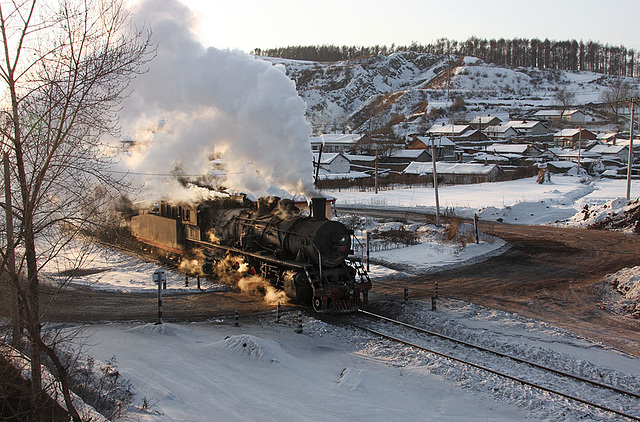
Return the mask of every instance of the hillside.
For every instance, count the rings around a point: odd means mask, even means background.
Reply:
[[[393,133],[398,136],[424,131],[439,118],[462,119],[468,116],[509,114],[513,117],[526,117],[540,108],[558,105],[558,91],[563,90],[573,95],[572,106],[578,107],[601,101],[602,93],[617,83],[626,83],[636,92],[640,86],[638,78],[608,76],[592,72],[576,72],[530,68],[507,68],[488,64],[477,58],[469,57],[454,58],[448,61],[447,56],[427,53],[400,52],[387,55],[379,55],[361,59],[336,62],[314,62],[262,57],[262,59],[285,66],[288,75],[296,82],[298,92],[307,104],[307,117],[316,133],[349,130],[354,132],[381,131],[393,127]],[[592,120],[603,124],[605,110],[591,110]]]

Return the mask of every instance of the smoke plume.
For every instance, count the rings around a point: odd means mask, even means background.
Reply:
[[[306,105],[296,92],[295,84],[286,76],[285,69],[236,50],[222,50],[211,47],[205,48],[195,37],[193,31],[197,24],[192,12],[176,0],[147,0],[137,5],[133,21],[151,25],[154,40],[157,44],[157,57],[152,61],[149,71],[132,82],[132,96],[124,103],[121,116],[124,132],[135,144],[124,163],[129,171],[144,176],[144,193],[150,198],[168,196],[177,199],[188,199],[181,185],[173,178],[164,175],[178,169],[185,175],[207,174],[211,168],[210,157],[219,155],[227,171],[225,186],[257,197],[270,194],[280,195],[283,191],[293,194],[312,192],[312,157],[309,143],[310,127],[305,118]]]
[[[261,277],[257,276],[242,277],[238,282],[238,287],[245,293],[256,296],[261,296],[266,303],[272,305],[279,303],[287,303],[289,300],[285,293],[275,288],[267,281]]]
[[[261,296],[267,304],[285,303],[289,300],[285,293],[276,289],[266,280],[258,275],[252,274],[248,264],[244,262],[242,257],[227,255],[224,259],[218,262],[215,267],[215,272],[220,282],[231,285],[237,285],[242,292],[255,296]]]
[[[194,275],[203,275],[202,268],[204,261],[204,253],[200,250],[196,249],[191,251],[187,256],[186,254],[180,262],[179,270],[187,274]]]

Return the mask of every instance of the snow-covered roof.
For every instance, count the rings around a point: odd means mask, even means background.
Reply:
[[[421,155],[425,153],[425,149],[406,149],[402,150],[396,150],[392,151],[389,155],[389,157],[398,158],[417,158]]]
[[[443,136],[438,137],[434,138],[434,143],[436,147],[447,146],[455,146],[455,144],[450,138]],[[431,138],[427,137],[425,137],[417,136],[416,138],[421,141],[427,146],[431,146]]]
[[[480,131],[476,130],[470,129],[458,135],[457,138],[460,140],[464,140],[464,138],[470,138],[477,134]]]
[[[601,156],[600,154],[585,150],[561,149],[558,151],[554,151],[556,155],[560,158],[568,159],[581,157],[582,158],[600,158]]]
[[[616,142],[616,146],[627,146],[627,148],[630,144],[630,140],[628,139],[617,139]],[[636,139],[634,139],[633,143],[633,147],[634,151],[639,149],[640,147],[640,140]]]
[[[580,131],[579,129],[575,128],[571,128],[569,129],[563,129],[558,132],[554,134],[554,136],[559,137],[571,137],[577,135]]]
[[[367,178],[372,177],[364,172],[354,171],[347,173],[326,173],[318,175],[318,179],[323,180],[333,180],[352,179]]]
[[[537,117],[554,117],[569,116],[582,111],[577,109],[565,110],[555,109],[551,109],[553,110],[541,110],[535,113],[534,116]]]
[[[491,122],[496,119],[500,121],[501,121],[501,119],[495,116],[476,116],[468,123],[473,124],[483,124],[481,125],[487,124]]]
[[[473,154],[474,160],[478,161],[476,162],[481,162],[486,160],[494,162],[500,161],[501,162],[508,162],[510,157],[508,157],[504,155],[497,155],[480,152],[480,153]],[[518,155],[516,158],[518,158],[523,157]]]
[[[575,163],[571,161],[550,161],[546,163],[548,164],[546,165],[552,165],[553,167],[560,168],[569,169],[577,166],[577,163]]]
[[[589,151],[594,153],[603,154],[617,154],[622,151],[626,149],[628,149],[626,145],[596,145],[596,146],[590,149]]]
[[[321,164],[329,164],[332,162],[339,156],[346,158],[343,153],[323,153],[321,159]],[[317,163],[318,159],[319,153],[315,152],[313,154],[313,161]]]
[[[491,145],[487,146],[487,152],[492,152],[508,154],[524,154],[531,145],[525,144],[510,144],[496,143]]]
[[[606,141],[615,139],[620,135],[616,132],[608,132],[610,133],[606,133],[601,136],[601,139]]]
[[[375,156],[365,155],[345,154],[343,155],[351,162],[355,161],[366,162],[374,162],[376,157]]]
[[[564,129],[554,134],[554,137],[572,137],[577,135],[581,132],[584,133],[586,132],[591,133],[591,132],[583,128],[571,128],[567,129]]]
[[[354,144],[360,140],[364,136],[361,134],[325,134],[317,136],[311,136],[309,139],[311,143],[329,143],[336,144],[334,143],[347,144]]]
[[[461,134],[466,131],[470,129],[470,125],[461,125],[448,124],[444,125],[439,125],[441,126],[436,125],[432,126],[427,132],[431,134]]]
[[[476,163],[460,163],[438,162],[436,165],[436,171],[440,174],[490,174],[497,166],[494,164],[487,165]],[[430,162],[411,162],[404,171],[404,173],[411,174],[433,174],[433,164]]]
[[[501,124],[500,125],[496,125],[488,126],[482,130],[484,131],[482,132],[491,133],[505,133],[510,130],[515,132],[517,133],[516,129],[510,126],[506,126]]]
[[[504,123],[504,126],[508,127],[512,127],[516,129],[529,129],[534,127],[537,125],[542,124],[544,123],[539,121],[533,120],[513,120],[508,122]]]

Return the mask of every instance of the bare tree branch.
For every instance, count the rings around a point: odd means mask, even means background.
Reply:
[[[22,300],[26,327],[31,346],[32,384],[34,398],[41,392],[40,352],[46,352],[55,364],[63,385],[65,399],[74,420],[80,420],[70,401],[66,370],[55,355],[55,349],[44,342],[40,334],[39,274],[44,263],[55,258],[85,224],[90,223],[107,198],[125,188],[121,179],[111,177],[105,170],[109,160],[102,151],[101,136],[117,133],[116,110],[126,95],[129,83],[153,57],[149,30],[131,30],[123,0],[61,0],[56,4],[34,0],[0,3],[0,39],[2,51],[0,63],[0,77],[7,91],[9,107],[0,113],[0,150],[10,152],[12,159],[11,173],[15,176],[16,182],[10,193],[15,202],[9,211],[19,224],[13,237],[24,251],[12,275],[13,287]],[[71,230],[60,230],[61,225],[72,222],[77,227]],[[99,186],[103,186],[102,195],[88,195]],[[19,280],[26,269],[26,285]],[[7,259],[3,256],[3,268],[7,268]],[[46,243],[38,243],[38,239],[47,239]]]

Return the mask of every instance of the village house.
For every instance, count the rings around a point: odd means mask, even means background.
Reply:
[[[570,161],[550,161],[546,163],[546,167],[550,173],[559,174],[563,174],[568,172],[573,169],[577,169],[578,164]]]
[[[481,142],[489,141],[489,138],[485,134],[469,125],[464,125],[444,124],[440,125],[433,125],[427,132],[427,136],[441,137],[447,137],[457,144],[458,143]]]
[[[503,122],[500,118],[493,116],[489,115],[487,116],[477,116],[470,121],[469,120],[469,125],[475,129],[483,131],[490,126],[498,126]]]
[[[437,137],[439,136],[448,137],[452,139],[460,136],[467,131],[474,130],[470,125],[464,125],[444,124],[439,125],[434,125],[429,129],[427,131],[427,135]]]
[[[589,148],[589,152],[599,154],[604,158],[609,159],[614,159],[619,160],[623,163],[628,163],[629,154],[629,150],[628,145],[607,145],[599,144],[590,149]]]
[[[433,138],[433,142],[436,153],[436,159],[439,161],[453,161],[457,158],[455,152],[456,148],[455,144],[449,137],[440,136]],[[416,136],[413,141],[409,143],[407,149],[424,150],[431,152],[431,138]]]
[[[503,124],[503,126],[507,127],[511,127],[517,131],[519,135],[524,136],[534,136],[547,134],[549,131],[547,127],[543,122],[535,120],[513,120]]]
[[[320,171],[324,173],[350,173],[350,162],[347,158],[342,152],[336,153],[325,153],[323,152],[320,158],[320,162],[319,167]],[[318,166],[319,153],[313,152],[313,164],[315,170]]]
[[[478,144],[484,144],[492,141],[486,134],[479,130],[472,129],[463,133],[459,136],[453,137],[453,141],[457,144],[469,145]]]
[[[472,163],[456,163],[440,162],[435,165],[439,183],[456,184],[469,184],[489,182],[494,182],[502,180],[502,172],[498,165],[493,164],[487,165]],[[404,170],[404,174],[430,178],[431,182],[433,179],[433,163],[421,163],[413,162]]]
[[[310,136],[311,151],[318,152],[320,149],[321,144],[323,153],[334,153],[348,151],[352,149],[360,140],[364,136],[361,134],[325,134],[318,136]]]
[[[495,143],[486,147],[485,151],[497,154],[516,154],[525,157],[532,157],[534,158],[539,156],[542,151],[533,145],[529,144],[513,144],[499,143]]]
[[[623,139],[629,140],[629,132],[624,133],[616,132],[608,132],[603,135],[599,137],[601,141],[607,144],[612,145],[617,145],[618,141],[618,140]]]
[[[560,150],[559,148],[549,148],[541,152],[540,154],[537,158],[543,161],[556,161],[560,160],[556,152]]]
[[[595,165],[602,162],[602,157],[600,154],[585,150],[577,149],[560,149],[556,148],[554,151],[559,160],[552,163],[558,168],[563,165],[559,165],[556,163],[565,162],[569,162],[579,164],[581,168],[586,169],[590,174],[594,174]]]
[[[351,171],[372,171],[375,169],[375,165],[376,157],[371,155],[344,154],[349,161],[351,165]]]
[[[535,113],[533,116],[536,119],[546,121],[562,122],[566,122],[576,124],[584,124],[586,121],[586,115],[579,110],[575,109],[568,110],[554,109],[547,110],[541,110]]]
[[[573,129],[564,129],[554,134],[554,145],[560,147],[585,148],[588,142],[597,139],[597,136],[589,130],[582,128],[575,128]]]
[[[484,164],[497,164],[503,166],[509,166],[516,165],[518,160],[522,160],[524,158],[520,155],[510,154],[505,155],[481,152],[477,152],[475,153],[465,154],[463,158],[463,162],[479,163]]]
[[[483,131],[489,138],[497,140],[505,140],[507,141],[519,135],[519,132],[514,128],[510,126],[500,125],[493,126],[487,126]]]
[[[372,137],[368,135],[364,135],[350,148],[350,153],[355,154],[364,154],[369,155],[382,154],[386,151],[397,149],[404,149],[407,145],[402,141],[381,136]]]
[[[378,166],[384,168],[395,171],[402,171],[412,162],[427,162],[432,160],[431,155],[427,150],[407,149],[402,150],[396,150],[390,151],[388,155],[379,156],[379,162]]]
[[[633,148],[633,153],[634,157],[640,157],[640,139],[634,139],[632,146]],[[619,146],[625,146],[628,148],[631,143],[627,134],[627,139],[617,139],[614,145]]]

